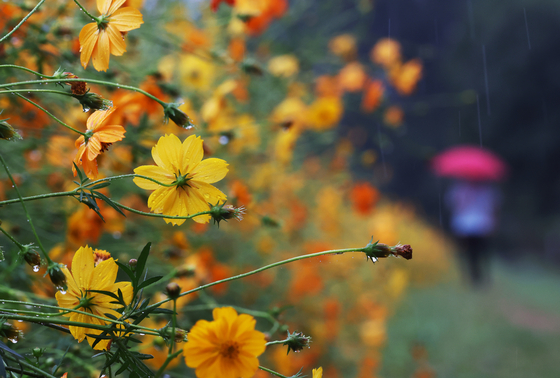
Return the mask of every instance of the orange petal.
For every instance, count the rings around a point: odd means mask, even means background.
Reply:
[[[99,31],[98,27],[96,23],[91,23],[84,26],[79,34],[80,50],[81,51],[80,58],[82,66],[86,68],[91,57],[93,50],[97,43]]]
[[[118,9],[123,5],[126,0],[113,0],[111,5],[107,13],[109,15],[111,15]]]
[[[143,25],[143,18],[141,13],[137,9],[130,7],[125,7],[118,10],[111,15],[110,20],[110,24],[115,26],[120,32],[127,31],[139,28],[142,23]]]
[[[107,33],[108,33],[111,44],[111,54],[118,56],[122,56],[125,51],[126,53],[126,46],[123,35],[121,33],[113,24],[109,24],[106,29]]]
[[[103,30],[99,30],[99,36],[96,47],[93,52],[92,56],[92,60],[94,68],[98,71],[105,71],[109,68],[110,48],[110,43],[108,33]]]

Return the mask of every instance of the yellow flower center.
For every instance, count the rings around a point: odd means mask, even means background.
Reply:
[[[222,357],[230,359],[235,359],[238,357],[239,351],[239,346],[237,342],[233,341],[227,341],[223,343],[222,343],[220,347],[220,351],[219,352]]]

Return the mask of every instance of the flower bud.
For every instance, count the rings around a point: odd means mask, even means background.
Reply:
[[[6,119],[2,119],[4,120],[0,120],[0,139],[1,139],[12,141],[17,140],[21,140],[23,139],[19,133],[12,126],[6,122],[8,120]]]
[[[128,263],[130,267],[134,270],[136,268],[138,260],[134,258],[132,259],[130,259]]]
[[[262,76],[264,72],[262,68],[256,61],[249,59],[248,59],[241,63],[241,69],[246,73],[251,75]]]
[[[288,336],[286,340],[283,344],[288,346],[288,355],[291,349],[292,350],[297,353],[306,347],[309,348],[309,344],[311,341],[311,337],[305,335],[301,332],[295,332],[291,334],[288,330]]]
[[[73,94],[72,97],[76,98],[79,101],[83,108],[85,113],[91,109],[96,110],[107,110],[113,106],[112,101],[105,99],[101,96],[95,93],[91,92],[87,92],[81,95],[77,94]]]
[[[167,123],[170,119],[178,126],[187,129],[191,129],[195,126],[187,115],[183,111],[178,108],[181,104],[171,103],[167,103],[164,107],[164,122]]]
[[[31,245],[28,245],[24,246],[25,250],[23,253],[23,257],[27,264],[31,266],[32,267],[34,271],[38,271],[41,264],[41,258],[39,254],[36,250],[31,248]]]
[[[409,245],[405,245],[397,244],[396,246],[392,247],[393,253],[396,256],[400,256],[408,260],[412,259],[412,247]]]
[[[170,282],[166,287],[166,292],[169,298],[173,299],[174,300],[178,298],[181,292],[181,288],[177,283],[173,282]]]
[[[384,258],[389,256],[393,256],[397,257],[400,256],[408,260],[412,259],[412,249],[410,245],[404,245],[398,244],[394,246],[389,246],[383,243],[379,243],[379,241],[373,242],[373,236],[369,243],[365,247],[360,250],[365,253],[367,259],[371,259],[374,264],[379,258]]]
[[[32,351],[33,356],[36,358],[40,358],[43,354],[43,349],[39,348],[34,348]]]
[[[220,221],[225,220],[226,222],[230,219],[236,219],[240,222],[243,218],[243,214],[245,213],[245,209],[243,206],[238,208],[230,205],[225,206],[225,201],[222,205],[218,204],[214,205],[211,209],[211,213],[210,214],[214,220],[214,223],[218,223],[219,226]]]
[[[62,270],[63,265],[62,265],[58,263],[51,263],[49,266],[47,271],[52,282],[56,287],[58,289],[64,291],[68,288],[67,287],[66,277]]]
[[[13,325],[10,323],[6,322],[0,324],[0,336],[7,338],[9,340],[14,343],[17,343],[19,339],[22,335],[22,332]]]

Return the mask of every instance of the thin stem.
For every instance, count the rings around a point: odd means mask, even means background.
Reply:
[[[18,364],[18,365],[22,366],[41,374],[40,376],[46,378],[58,378],[37,367],[32,364],[29,363],[24,360],[19,358],[17,359],[9,354],[4,352],[3,356],[8,359]]]
[[[176,299],[174,299],[173,301],[173,305],[172,324],[172,334],[170,342],[169,351],[167,356],[172,355],[175,342],[175,338],[176,320],[177,308]]]
[[[101,80],[82,78],[66,78],[62,79],[33,80],[27,81],[4,84],[0,84],[0,88],[4,88],[13,86],[28,85],[33,84],[56,83],[62,82],[66,83],[71,82],[84,82],[98,84],[120,88],[121,88],[141,93],[157,102],[165,108],[167,104],[163,101],[159,99],[151,94],[139,88]]]
[[[15,244],[17,245],[21,252],[25,250],[25,247],[14,238],[5,230],[1,227],[0,226],[0,231],[7,237]]]
[[[4,64],[6,65],[0,65],[0,68],[13,68],[23,70],[41,77],[50,79],[54,79],[56,78],[55,76],[51,76],[45,75],[41,73],[37,72],[25,67],[16,65],[8,64]]]
[[[178,356],[183,352],[183,349],[181,349],[171,355],[168,355],[167,359],[166,360],[156,373],[155,378],[159,378],[163,373],[165,369],[170,362],[172,360]]]
[[[39,92],[52,93],[64,95],[72,98],[72,94],[68,92],[64,91],[45,89],[39,89],[33,88],[31,89],[20,89],[8,90],[0,91],[0,94],[11,94],[21,92]]]
[[[358,252],[363,253],[363,248],[349,248],[347,249],[331,250],[298,256],[288,259],[267,265],[251,271],[203,285],[179,294],[180,297],[223,283],[229,282],[255,274],[263,271],[292,262],[308,258],[332,254],[342,254],[348,252]],[[146,307],[146,311],[160,306],[172,299],[168,298]]]
[[[68,125],[59,119],[51,113],[36,103],[29,99],[19,93],[13,93],[13,94],[21,98],[35,106],[44,112],[50,117],[65,127],[75,132],[84,136],[86,136],[86,134]]]
[[[43,246],[41,241],[37,233],[31,218],[26,208],[25,203],[17,185],[11,174],[5,161],[0,154],[0,161],[3,165],[12,183],[12,184],[16,191],[25,213],[28,221],[31,227],[33,233],[37,241],[37,243],[43,254],[49,265],[53,263],[44,247]]]
[[[15,26],[13,30],[0,39],[0,43],[2,42],[9,37],[26,21],[34,12],[38,10],[38,9],[45,1],[46,0],[41,0],[22,20],[20,23]]]
[[[284,344],[288,339],[284,339],[286,340],[280,340],[267,342],[266,345],[267,346],[280,344]]]
[[[99,18],[92,15],[76,0],[74,0],[74,1],[87,16],[91,17],[94,21],[99,22]]]
[[[211,212],[210,210],[197,213],[186,216],[174,216],[162,214],[149,213],[137,210],[121,204],[117,202],[113,201],[114,204],[119,207],[126,210],[136,214],[152,217],[171,219],[191,219],[197,216],[208,214],[212,213]],[[171,299],[169,299],[164,302],[166,302]]]
[[[259,370],[260,369],[274,375],[278,377],[285,378],[289,378],[277,372],[262,366],[259,366]]]
[[[69,196],[77,194],[77,189],[74,189],[76,190],[64,192],[50,193],[32,196],[26,197],[23,198],[24,201],[29,201],[43,199],[47,198],[58,197]],[[4,205],[20,202],[20,200],[18,199],[12,199],[10,200],[0,201],[0,207]]]
[[[132,177],[136,177],[148,180],[158,184],[158,185],[168,187],[173,187],[177,185],[171,184],[165,184],[158,181],[150,177],[136,174],[126,174],[124,175],[114,176],[106,178],[99,179],[95,181],[89,183],[84,186],[87,187],[94,185],[94,184],[106,181],[111,181],[117,179],[127,178]]]

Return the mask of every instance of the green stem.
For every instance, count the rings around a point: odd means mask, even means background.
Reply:
[[[59,94],[67,96],[72,97],[72,94],[68,92],[64,91],[45,89],[39,89],[33,88],[31,89],[20,89],[8,90],[0,91],[0,94],[12,94],[20,92],[39,92],[52,93]]]
[[[0,293],[4,293],[12,297],[26,299],[26,297],[30,297],[39,300],[49,301],[52,302],[57,301],[53,298],[46,298],[44,297],[31,292],[27,292],[4,286],[0,286]],[[34,305],[38,305],[35,302]],[[4,302],[6,301],[5,299]]]
[[[164,363],[158,370],[156,373],[155,378],[159,378],[163,373],[169,362],[178,356],[183,352],[183,349],[181,349],[171,355],[169,355]]]
[[[149,213],[141,211],[128,207],[117,202],[113,202],[115,205],[130,212],[141,215],[152,217],[171,219],[191,219],[197,216],[208,214],[212,213],[211,212],[210,210],[197,213],[186,216],[174,216],[162,214]],[[168,300],[164,301],[167,302]]]
[[[84,82],[98,84],[120,88],[121,88],[141,93],[157,102],[165,108],[167,104],[163,101],[159,99],[151,94],[139,88],[101,80],[82,78],[66,78],[62,79],[58,79],[36,80],[27,81],[4,84],[0,84],[0,88],[15,86],[37,84],[54,83],[58,83],[62,82],[66,83],[71,82]]]
[[[65,127],[85,137],[87,135],[86,134],[68,125],[59,119],[51,113],[36,103],[29,99],[19,93],[12,93],[21,98],[35,106],[44,112],[50,117]]]
[[[280,344],[284,344],[288,339],[284,339],[286,340],[280,340],[267,342],[266,345],[267,346]]]
[[[0,43],[2,42],[9,37],[26,21],[34,12],[38,10],[38,9],[45,1],[46,0],[41,0],[22,20],[20,23],[15,26],[13,30],[0,39]]]
[[[8,64],[4,64],[6,65],[0,65],[0,69],[3,68],[13,68],[23,70],[41,77],[50,79],[54,79],[56,78],[55,76],[51,76],[45,75],[41,73],[37,72],[25,67],[16,65]]]
[[[76,0],[74,0],[74,1],[86,15],[93,19],[95,22],[99,23],[99,18],[92,15]]]
[[[37,233],[31,218],[26,208],[25,203],[17,185],[11,174],[5,161],[0,154],[0,161],[4,167],[12,183],[12,184],[16,191],[25,213],[28,221],[31,227],[33,233],[37,241],[37,243],[49,265],[53,263],[44,247],[43,246],[41,241]]]
[[[176,303],[176,299],[174,299],[173,301],[173,305],[172,324],[172,332],[169,349],[168,356],[172,355],[175,342],[175,338],[176,320],[177,308]]]
[[[363,248],[349,248],[347,249],[331,250],[298,256],[288,259],[267,265],[257,269],[244,273],[200,286],[182,293],[178,296],[184,296],[219,284],[228,282],[243,278],[266,270],[292,262],[308,258],[332,254],[342,254],[348,252],[358,252],[363,253]],[[158,307],[172,299],[168,298],[147,307],[145,311]],[[196,214],[192,216],[198,215]]]
[[[281,378],[289,378],[277,372],[262,366],[259,366],[259,369],[267,372]]]
[[[25,247],[14,238],[6,231],[1,227],[0,226],[0,231],[7,237],[15,244],[17,245],[21,252],[25,250]]]
[[[74,189],[76,190],[64,192],[50,193],[32,196],[23,198],[24,201],[29,201],[48,198],[56,197],[71,196],[77,194],[77,189]],[[0,207],[4,205],[6,205],[19,202],[21,200],[17,199],[12,199],[10,200],[0,201]]]
[[[124,175],[114,176],[106,178],[99,179],[95,181],[89,183],[84,186],[87,187],[94,185],[94,184],[106,181],[111,181],[117,179],[127,178],[132,177],[136,177],[148,180],[158,184],[158,185],[168,187],[173,187],[177,185],[171,184],[165,184],[158,181],[150,177],[136,174],[126,174]]]
[[[19,365],[27,368],[41,374],[43,377],[48,378],[58,378],[54,376],[37,367],[32,364],[29,363],[22,359],[13,357],[13,356],[7,353],[4,353],[3,356],[8,359],[18,364]]]

